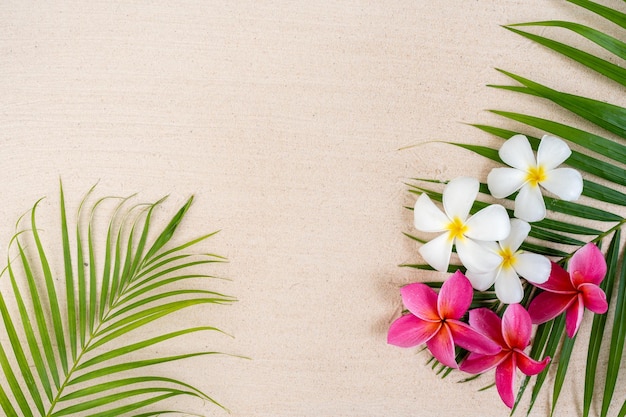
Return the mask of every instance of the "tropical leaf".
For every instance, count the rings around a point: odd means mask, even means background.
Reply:
[[[624,345],[626,341],[626,263],[623,262],[624,256],[624,252],[622,252],[622,264],[619,277],[619,286],[616,298],[616,309],[613,317],[614,321],[610,345],[609,357],[607,365],[604,393],[602,403],[601,416],[607,416],[616,386],[623,353]]]
[[[507,29],[562,54],[611,79],[623,85],[626,85],[626,71],[619,66],[573,47],[547,38],[516,29],[508,25]],[[597,41],[609,44],[616,44],[611,37],[604,35],[600,32],[591,32],[590,28],[583,26],[570,26],[569,28],[585,33]],[[565,27],[568,26],[568,22],[553,22],[552,24],[543,21],[542,26],[548,26],[548,25]],[[536,93],[539,93],[535,89],[523,82],[523,84],[530,88]],[[513,75],[508,73],[506,75]],[[533,85],[538,86],[538,84]]]
[[[564,28],[583,36],[622,59],[626,59],[626,43],[619,40],[602,32],[584,25],[572,22],[562,21],[543,21],[539,22],[532,22],[510,25],[509,28],[517,26],[532,26],[555,27],[559,27]],[[565,50],[573,52],[571,46]],[[550,41],[546,38],[542,38],[544,43],[546,40]],[[528,34],[524,32],[522,35],[527,36]],[[546,46],[551,47],[551,44],[546,45],[542,43]]]
[[[598,402],[602,417],[609,415],[618,388],[622,398],[617,397],[617,416],[626,417],[626,402],[623,403],[623,386],[619,384],[626,338],[626,264],[622,261],[626,250],[620,231],[626,222],[626,108],[606,102],[600,98],[584,97],[561,91],[505,70],[497,69],[519,85],[490,85],[496,88],[546,99],[595,125],[592,133],[574,125],[578,118],[551,120],[511,111],[490,110],[495,114],[519,124],[519,129],[512,130],[490,125],[476,124],[471,125],[505,141],[518,133],[526,135],[535,151],[541,139],[531,136],[537,130],[560,137],[570,143],[575,150],[565,163],[583,174],[585,202],[575,203],[545,198],[548,213],[545,219],[532,224],[530,235],[532,242],[525,242],[522,248],[549,256],[564,266],[575,251],[589,241],[601,245],[605,239],[612,238],[606,253],[608,271],[602,287],[610,304],[615,306],[612,319],[609,315],[594,315],[588,350],[583,402],[579,407],[587,417],[594,402]],[[626,71],[623,61],[626,57],[626,45],[622,40],[625,33],[609,34],[581,23],[553,20],[506,25],[507,29],[572,60],[619,84],[616,88],[626,85]],[[552,382],[552,406],[549,415],[556,415],[557,402],[568,377],[567,370],[574,351],[585,344],[565,336],[565,321],[562,315],[537,327],[530,354],[536,360],[550,355],[558,365],[554,379],[548,379],[549,366],[536,376],[523,378],[512,412],[518,409],[526,391],[530,388],[530,398],[526,413],[530,414],[545,384]],[[579,35],[582,42],[592,42],[607,50],[616,59],[609,61],[582,50],[578,45],[565,44],[548,37],[525,31],[521,27],[529,29],[551,27]],[[626,13],[586,0],[568,0],[573,4],[594,13],[626,29]],[[409,186],[409,192],[416,194],[424,193],[440,203],[445,182],[417,178]],[[501,165],[497,147],[448,142],[452,146],[466,150]],[[481,306],[501,311],[505,308],[494,295],[492,289],[486,292],[476,292],[472,307]],[[486,186],[482,183],[479,196],[472,209],[472,214],[493,201]],[[527,307],[536,291],[531,285],[525,284],[522,304]],[[405,266],[427,270],[430,266],[411,262]],[[597,360],[603,352],[608,352],[608,364]],[[604,381],[604,393],[598,390],[600,380]],[[422,243],[422,237],[405,234]],[[435,289],[438,283],[426,283]]]
[[[583,416],[588,416],[590,411],[592,398],[593,398],[598,360],[600,354],[607,317],[606,315],[594,315],[587,356],[587,360],[585,376],[585,385],[583,397]],[[607,255],[607,278],[602,282],[601,287],[605,292],[610,301],[617,272],[617,266],[619,259],[619,246],[621,234],[619,229],[614,234]]]
[[[95,235],[94,218],[102,215],[104,203],[112,198],[99,199],[89,207],[90,190],[79,205],[75,234],[71,233],[66,211],[64,192],[60,186],[60,209],[61,253],[56,253],[45,245],[37,221],[37,211],[41,200],[35,203],[26,222],[26,215],[18,221],[17,231],[11,241],[4,274],[11,284],[0,293],[0,312],[8,345],[0,343],[0,364],[5,378],[0,383],[0,407],[6,416],[123,416],[141,409],[146,416],[172,412],[152,412],[150,405],[181,395],[198,398],[223,408],[219,403],[199,389],[178,379],[154,374],[128,376],[127,370],[152,368],[156,365],[221,352],[203,351],[168,356],[148,355],[142,359],[129,353],[148,351],[151,346],[190,334],[209,331],[223,333],[215,327],[202,325],[142,338],[135,331],[181,310],[204,304],[230,304],[235,298],[204,288],[212,275],[198,272],[197,268],[226,261],[217,255],[188,252],[189,248],[211,237],[213,233],[187,241],[172,248],[167,248],[194,200],[189,198],[161,230],[154,231],[154,212],[164,199],[154,203],[129,206],[130,198],[120,199],[110,218],[102,242]],[[55,271],[50,260],[54,257],[63,261],[63,271]],[[175,287],[181,280],[193,280],[193,286]],[[86,218],[87,230],[82,227]]]

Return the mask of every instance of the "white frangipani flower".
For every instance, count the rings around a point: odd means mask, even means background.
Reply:
[[[519,248],[530,232],[530,226],[527,222],[517,219],[511,219],[511,232],[507,238],[496,243],[487,243],[483,245],[500,258],[500,264],[491,271],[479,272],[468,269],[466,275],[476,290],[485,291],[495,283],[496,296],[504,303],[509,304],[519,303],[523,297],[523,289],[519,277],[520,276],[535,284],[541,284],[546,282],[551,272],[551,262],[545,256],[520,250]]]
[[[455,246],[460,260],[466,268],[482,272],[493,270],[501,261],[499,256],[483,247],[477,242],[488,241],[494,242],[505,238],[509,234],[510,224],[507,212],[501,205],[490,205],[468,218],[469,212],[478,193],[480,183],[475,178],[465,177],[459,177],[449,182],[443,190],[443,200],[444,212],[439,209],[426,194],[422,194],[415,203],[414,212],[415,226],[418,230],[426,232],[445,232],[420,247],[419,252],[427,263],[437,270],[443,272],[447,271],[453,246]]]
[[[513,168],[495,168],[488,174],[488,186],[491,194],[497,198],[505,198],[519,189],[519,192],[515,200],[515,217],[531,222],[542,220],[546,214],[546,209],[539,185],[563,200],[570,201],[578,199],[581,194],[583,186],[582,178],[579,172],[570,168],[556,168],[571,155],[571,151],[565,142],[554,136],[544,135],[539,146],[536,160],[527,138],[523,135],[515,135],[506,141],[499,150],[499,155],[503,162]]]

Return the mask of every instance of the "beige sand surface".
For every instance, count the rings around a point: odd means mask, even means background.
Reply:
[[[93,1],[3,2],[0,7],[0,164],[5,175],[0,183],[0,250],[5,251],[15,220],[41,196],[49,196],[40,208],[45,230],[54,237],[59,175],[63,179],[70,208],[74,211],[82,194],[99,179],[97,195],[127,195],[137,191],[143,201],[170,194],[163,216],[194,193],[197,198],[179,239],[195,237],[200,231],[223,230],[204,248],[229,257],[230,263],[210,270],[233,281],[216,283],[214,288],[239,297],[234,306],[190,310],[159,326],[175,328],[197,323],[216,325],[237,337],[193,336],[158,348],[173,353],[215,348],[251,357],[252,361],[227,357],[186,360],[163,370],[200,386],[241,417],[308,416],[508,416],[494,389],[478,392],[492,376],[461,385],[457,373],[442,381],[425,365],[428,355],[386,345],[386,328],[402,309],[398,289],[404,283],[443,276],[420,274],[397,265],[419,260],[415,245],[401,234],[412,231],[411,213],[402,207],[415,201],[403,184],[410,176],[449,179],[459,175],[485,176],[491,165],[464,152],[436,143],[399,151],[400,147],[435,140],[455,140],[487,145],[498,142],[464,123],[494,123],[511,129],[516,126],[484,111],[491,108],[527,112],[549,118],[569,117],[553,105],[484,86],[508,81],[493,69],[498,66],[575,94],[588,94],[625,105],[622,89],[499,27],[504,24],[545,19],[574,19],[612,31],[613,27],[561,0],[332,1]],[[583,387],[584,351],[576,352],[557,415],[578,416]],[[206,415],[225,416],[225,412],[197,400],[178,399],[168,405]],[[545,392],[539,399],[532,416],[546,416],[551,405]],[[586,320],[581,332],[585,338],[590,327]],[[616,395],[623,399],[626,392],[621,384]]]

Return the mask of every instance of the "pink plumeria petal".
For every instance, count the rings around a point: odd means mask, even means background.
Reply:
[[[530,183],[527,183],[522,186],[515,200],[514,216],[528,222],[534,222],[539,221],[545,218],[546,212],[545,204],[539,187],[531,185]]]
[[[455,360],[455,352],[453,339],[450,331],[447,325],[444,323],[436,334],[426,342],[426,344],[432,355],[441,363],[452,368],[457,368],[458,366]]]
[[[462,238],[458,239],[455,239],[457,253],[462,263],[467,269],[480,273],[490,271],[498,267],[502,258],[498,255],[472,240],[468,238]]]
[[[502,319],[494,312],[487,308],[476,308],[469,311],[469,324],[478,331],[493,340],[501,346],[507,346],[502,335]]]
[[[542,292],[533,299],[528,308],[528,312],[534,324],[540,324],[548,321],[558,316],[570,306],[576,299],[576,294],[561,294],[549,292]]]
[[[480,354],[495,355],[501,351],[501,346],[486,336],[464,323],[456,320],[447,320],[446,322],[449,327],[455,344],[471,352],[475,352]]]
[[[456,271],[453,275],[446,280],[442,286],[437,301],[437,310],[441,319],[459,319],[466,313],[471,303],[473,296],[473,292],[471,284],[467,278],[460,271]]]
[[[525,349],[528,345],[531,337],[532,323],[529,313],[519,304],[510,304],[507,308],[503,315],[502,322],[502,333],[505,341],[509,347],[521,350]]]
[[[460,365],[459,369],[465,372],[471,373],[473,374],[482,373],[500,364],[510,353],[510,351],[502,351],[495,355],[486,355],[471,353]]]
[[[572,257],[569,262],[568,268],[574,288],[583,283],[589,283],[597,285],[605,278],[607,268],[605,259],[601,252],[596,245],[592,243],[588,243],[578,250]]]
[[[581,284],[578,289],[582,294],[584,306],[591,311],[597,314],[604,314],[608,309],[608,305],[606,295],[602,289],[596,285],[592,284]]]
[[[553,194],[566,201],[573,201],[579,198],[583,189],[583,183],[581,174],[573,168],[560,168],[549,171],[546,180],[540,182],[540,185]]]
[[[566,330],[568,337],[572,338],[577,332],[582,322],[583,315],[584,311],[584,307],[582,294],[580,294],[574,299],[575,301],[566,309]]]
[[[496,295],[500,301],[506,304],[511,304],[518,303],[522,300],[524,293],[520,280],[515,270],[510,267],[502,267],[497,277],[494,285],[496,293]]]
[[[551,273],[552,265],[549,259],[542,255],[528,252],[524,252],[516,255],[516,261],[514,265],[514,268],[519,275],[535,285],[546,283]]]
[[[454,240],[450,238],[450,234],[447,232],[421,246],[418,251],[426,262],[436,270],[442,272],[446,272],[448,268]]]
[[[502,167],[502,168],[493,168],[488,175],[487,182],[490,193],[496,198],[505,198],[521,188],[526,181],[526,173],[518,169]]]
[[[516,252],[527,237],[531,229],[530,225],[526,222],[522,220],[518,219],[510,219],[510,232],[508,236],[504,239],[499,241],[502,248],[509,248],[513,253]]]
[[[549,135],[544,135],[541,140],[537,154],[537,165],[542,166],[547,170],[552,170],[569,158],[571,151],[567,144],[562,139]]]
[[[426,342],[438,332],[441,322],[434,322],[424,321],[411,314],[407,314],[397,319],[392,323],[388,332],[387,343],[401,347],[414,347]]]
[[[507,407],[512,408],[514,404],[515,400],[513,389],[515,378],[516,364],[515,355],[509,355],[504,361],[497,366],[495,376],[497,390],[502,400]]]
[[[533,152],[526,136],[522,135],[515,135],[506,141],[501,147],[499,151],[499,155],[503,162],[510,166],[511,166],[525,172],[530,166],[535,166],[536,162]]]
[[[532,283],[536,286],[547,291],[562,294],[575,294],[577,291],[571,282],[569,273],[556,263],[551,262],[551,269],[549,279],[543,283]]]
[[[479,190],[479,183],[477,179],[470,177],[458,177],[448,183],[443,192],[443,203],[446,214],[452,220],[457,217],[464,222],[467,218],[470,210],[475,200]]]
[[[433,289],[426,285],[421,283],[412,283],[401,288],[401,292],[403,303],[412,314],[423,320],[432,321],[441,321],[437,311],[437,294]]]
[[[440,208],[434,204],[427,194],[421,194],[415,203],[414,210],[414,224],[417,229],[424,232],[440,232],[445,230],[450,221]]]
[[[516,352],[516,363],[519,368],[525,375],[530,376],[535,375],[543,371],[547,365],[550,361],[549,357],[544,358],[542,361],[537,361],[531,358],[523,352]]]
[[[510,234],[510,222],[508,214],[506,210],[503,206],[497,204],[493,204],[482,209],[466,221],[467,230],[465,234],[468,238],[483,241],[495,241],[504,239]]]

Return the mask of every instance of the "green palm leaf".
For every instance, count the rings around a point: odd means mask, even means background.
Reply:
[[[220,256],[188,252],[189,248],[211,237],[214,233],[204,235],[171,248],[167,247],[192,203],[192,197],[179,209],[164,228],[154,233],[153,216],[161,202],[128,206],[129,198],[121,199],[109,220],[104,241],[103,254],[99,253],[93,220],[109,198],[99,199],[88,209],[92,188],[79,205],[75,242],[71,242],[62,186],[60,190],[61,222],[61,242],[64,270],[62,274],[53,270],[50,262],[51,250],[47,248],[36,222],[39,200],[33,207],[26,225],[24,215],[18,223],[18,230],[11,241],[5,274],[10,281],[10,290],[0,294],[0,313],[9,345],[0,344],[0,364],[4,377],[0,384],[0,407],[6,416],[124,416],[172,397],[182,395],[199,398],[223,408],[219,403],[198,389],[180,380],[159,375],[127,376],[124,371],[143,368],[152,369],[157,365],[220,352],[204,351],[165,356],[147,355],[145,359],[129,358],[131,352],[147,352],[151,346],[194,333],[210,331],[224,333],[214,327],[201,325],[130,342],[126,336],[148,324],[181,310],[205,304],[230,304],[235,298],[203,288],[212,275],[198,272],[198,268],[226,261]],[[184,288],[176,287],[183,279],[195,285]],[[83,231],[81,219],[86,218],[87,229]],[[155,415],[151,410],[145,410],[142,415]]]
[[[588,0],[568,0],[569,2],[585,8],[589,10],[626,29],[626,14],[614,9],[592,2]]]
[[[507,29],[564,55],[574,60],[623,85],[626,85],[626,70],[612,63],[568,45],[540,36],[516,29],[508,25]],[[595,32],[595,39],[601,42],[611,44],[611,37],[599,34]],[[570,26],[569,29],[574,28],[580,31],[586,29],[586,34],[593,37],[594,33],[590,33],[589,28],[582,26]],[[568,22],[553,22],[552,24],[543,22],[542,26],[550,25],[563,27],[568,26]]]
[[[619,106],[597,100],[558,91],[509,72],[502,70],[498,70],[523,85],[525,87],[492,86],[497,88],[513,90],[513,91],[536,95],[547,99],[606,130],[615,134],[623,138],[626,136],[626,109]]]
[[[620,232],[625,223],[626,189],[626,109],[595,98],[583,97],[560,91],[505,70],[498,70],[520,85],[491,85],[497,88],[550,100],[565,109],[595,125],[600,134],[586,131],[566,120],[550,120],[510,111],[490,110],[496,114],[521,125],[519,129],[513,130],[481,124],[474,124],[478,129],[505,140],[517,134],[526,134],[534,150],[538,147],[539,139],[528,133],[538,130],[558,136],[576,146],[583,148],[584,152],[575,150],[565,163],[583,173],[585,202],[575,203],[545,198],[548,213],[545,219],[531,225],[532,243],[527,242],[521,247],[550,256],[564,266],[576,250],[589,241],[601,244],[605,239],[612,238],[606,254],[608,271],[602,285],[610,305],[616,305],[612,319],[606,315],[594,315],[588,351],[582,409],[584,416],[589,415],[592,402],[597,401],[602,417],[609,416],[615,392],[618,387],[626,337],[626,267],[622,259],[626,251]],[[506,29],[557,52],[622,85],[626,85],[626,72],[621,61],[617,64],[597,57],[574,46],[518,29],[518,27],[537,28],[549,27],[575,32],[583,42],[593,42],[615,55],[618,60],[626,58],[626,45],[622,40],[624,34],[609,34],[579,23],[554,20],[507,25]],[[553,381],[551,415],[556,415],[557,402],[568,376],[567,371],[573,353],[581,344],[565,337],[565,318],[561,315],[552,321],[538,326],[529,355],[536,359],[552,355],[558,365]],[[525,377],[518,392],[513,413],[518,408],[526,391],[530,388],[529,414],[548,378],[548,366],[544,371],[535,377]],[[597,14],[626,29],[626,14],[587,0],[568,0],[574,4]],[[416,179],[409,186],[409,191],[416,194],[427,193],[434,201],[441,201],[444,182]],[[470,144],[446,142],[497,163],[501,163],[497,148]],[[501,312],[504,307],[490,290],[482,293],[476,292],[473,307],[482,306]],[[479,196],[472,209],[472,213],[492,202],[486,186],[482,183]],[[522,304],[527,307],[535,290],[526,283]],[[626,403],[619,397],[617,416],[626,417]],[[608,363],[604,364],[598,361],[602,352],[608,352]],[[597,380],[604,380],[604,393],[597,393]],[[405,265],[419,269],[432,269],[425,265],[414,263]],[[405,235],[422,243],[421,236]],[[438,283],[427,283],[436,289]],[[622,267],[618,268],[621,254]],[[618,290],[613,294],[614,285]]]
[[[560,21],[542,21],[540,22],[533,22],[509,25],[509,28],[517,26],[532,26],[555,27],[559,27],[564,28],[583,36],[610,52],[623,59],[626,59],[626,43],[619,40],[602,32],[584,25],[572,22]],[[529,35],[523,31],[523,33],[517,32],[525,36]],[[567,48],[567,51],[571,51],[575,48]],[[551,47],[551,44],[546,45],[542,43],[546,46]],[[547,38],[542,38],[543,40],[547,40]]]

